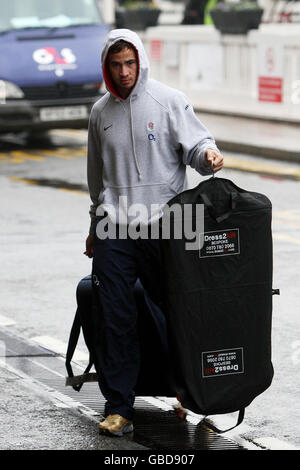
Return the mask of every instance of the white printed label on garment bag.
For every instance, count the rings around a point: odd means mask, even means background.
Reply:
[[[202,352],[202,376],[203,378],[220,376],[234,374],[239,374],[244,372],[244,367],[243,348],[242,347],[238,348],[214,351]]]
[[[233,229],[227,229],[218,231],[206,232],[202,235],[203,245],[200,251],[200,257],[209,257],[235,255],[240,253],[240,245],[239,228]]]

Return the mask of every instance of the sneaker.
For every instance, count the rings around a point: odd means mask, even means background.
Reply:
[[[99,423],[99,429],[101,432],[109,434],[120,437],[128,433],[133,432],[133,426],[132,421],[130,421],[118,414],[114,414],[112,415],[108,415],[105,419],[105,420]]]

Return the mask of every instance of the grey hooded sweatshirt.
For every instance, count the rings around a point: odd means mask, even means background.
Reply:
[[[92,203],[90,210],[91,219],[90,234],[95,232],[96,215],[108,214],[112,221],[121,223],[138,219],[143,223],[150,223],[157,220],[165,203],[186,188],[186,164],[190,166],[204,176],[212,173],[205,159],[205,151],[209,148],[218,150],[212,136],[195,115],[192,107],[183,93],[154,80],[148,78],[149,70],[149,63],[142,43],[136,33],[125,29],[115,29],[108,34],[102,52],[102,65],[105,82],[108,92],[95,103],[91,112],[88,135],[88,159],[87,163],[88,185]],[[120,38],[130,43],[136,48],[139,63],[137,81],[130,95],[124,100],[117,93],[110,80],[106,60],[109,48]]]

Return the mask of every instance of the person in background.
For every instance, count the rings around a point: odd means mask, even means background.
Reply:
[[[182,19],[182,24],[186,25],[199,24],[204,24],[205,12],[205,10],[208,0],[187,0],[185,7],[183,21]]]

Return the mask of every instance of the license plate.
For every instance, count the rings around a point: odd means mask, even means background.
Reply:
[[[54,107],[44,108],[40,109],[40,121],[54,121],[65,120],[82,119],[88,117],[88,112],[86,106],[71,106],[67,107]]]

